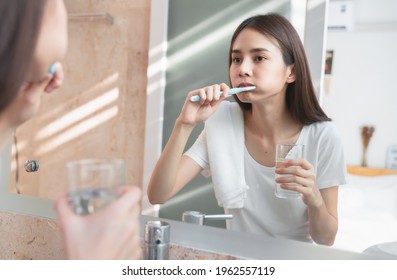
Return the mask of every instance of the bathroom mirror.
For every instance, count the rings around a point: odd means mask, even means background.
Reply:
[[[157,40],[151,47],[153,68],[149,75],[147,122],[150,129],[146,131],[146,141],[153,141],[153,135],[159,135],[157,143],[147,142],[145,161],[144,186],[148,182],[153,166],[168,138],[186,95],[190,90],[209,84],[228,80],[227,52],[231,35],[237,24],[250,15],[268,12],[267,7],[289,18],[303,38],[320,103],[333,120],[340,132],[345,147],[347,163],[358,165],[361,157],[361,143],[359,126],[376,124],[376,130],[368,154],[373,167],[385,167],[386,150],[392,145],[397,145],[397,134],[394,122],[397,117],[394,108],[396,101],[393,81],[396,41],[397,19],[391,8],[396,6],[395,1],[385,0],[375,3],[369,0],[341,1],[326,1],[227,1],[227,7],[223,1],[191,5],[170,0],[169,11],[163,10],[163,18],[157,14],[157,19],[162,21],[156,31],[162,30],[163,34],[157,34]],[[360,252],[371,244],[396,240],[397,222],[395,203],[397,192],[397,176],[388,178],[378,183],[375,178],[350,175],[351,185],[340,189],[340,226],[335,246]],[[146,213],[180,221],[183,211],[194,210],[209,214],[224,213],[217,205],[210,180],[201,177],[195,179],[176,196],[162,206],[151,206],[146,199],[144,203]],[[334,49],[333,72],[323,77],[324,70],[325,52]],[[323,34],[327,13],[332,29]],[[189,146],[194,142],[202,127],[198,127],[190,139]],[[383,117],[374,111],[374,103],[376,108],[386,108]],[[223,227],[225,222],[216,222],[209,225]],[[373,190],[379,187],[380,191],[374,196]],[[356,28],[350,29],[352,21]],[[359,209],[369,209],[365,213]],[[227,28],[233,22],[235,26]],[[376,56],[372,51],[376,47]],[[178,8],[185,11],[178,13]],[[359,49],[366,50],[360,54]]]
[[[209,0],[203,1],[169,0],[168,12],[160,6],[163,16],[156,15],[156,20],[152,25],[152,36],[157,35],[157,40],[151,37],[148,78],[147,127],[146,136],[144,185],[146,186],[153,167],[168,139],[184,102],[186,94],[191,90],[215,83],[229,82],[228,71],[228,53],[231,37],[236,27],[245,19],[254,15],[275,12],[283,15],[289,19],[298,32],[306,48],[315,86],[319,95],[323,74],[323,57],[325,40],[324,36],[325,24],[326,1],[254,0],[239,1],[231,0],[213,1]],[[209,214],[221,214],[224,210],[217,205],[210,178],[199,175],[174,197],[161,206],[153,207],[146,201],[145,214],[153,214],[163,218],[180,220],[184,211],[194,210]],[[188,141],[187,148],[193,144],[204,126],[197,126]],[[212,221],[209,225],[225,227],[225,221]],[[162,60],[167,62],[160,66]],[[160,49],[165,45],[167,49]],[[159,34],[159,29],[164,34]],[[157,140],[155,144],[153,138]]]

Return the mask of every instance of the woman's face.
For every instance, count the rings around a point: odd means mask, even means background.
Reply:
[[[247,28],[240,32],[232,46],[232,51],[231,55],[232,61],[229,71],[232,87],[256,86],[256,89],[252,91],[238,94],[238,98],[243,102],[251,103],[257,101],[267,99],[280,93],[284,93],[287,87],[287,83],[292,82],[290,74],[292,70],[292,66],[287,66],[283,60],[282,52],[276,40],[270,37],[264,35],[253,29]]]
[[[38,41],[34,52],[33,63],[28,76],[27,82],[36,82],[45,78],[51,65],[56,61],[62,60],[66,53],[68,40],[67,37],[67,15],[63,0],[48,0],[46,6],[40,32],[39,33]]]
[[[37,44],[35,48],[31,67],[28,72],[27,78],[22,86],[18,95],[8,107],[7,112],[8,118],[11,126],[17,126],[31,118],[38,110],[40,105],[40,100],[45,88],[50,81],[51,77],[49,73],[49,68],[54,62],[62,60],[66,53],[67,47],[67,15],[63,0],[48,0],[45,9],[38,37]]]

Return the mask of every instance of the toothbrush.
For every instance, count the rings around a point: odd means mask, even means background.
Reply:
[[[228,93],[229,94],[234,95],[232,94],[237,94],[239,93],[248,91],[253,90],[257,87],[253,86],[248,86],[250,87],[235,88],[231,88]],[[198,95],[194,95],[196,96],[191,96],[190,99],[191,102],[199,102],[200,100],[200,96]],[[222,93],[224,92],[220,92],[220,95],[224,94]]]
[[[55,63],[51,65],[48,71],[49,71],[49,73],[53,76],[55,73],[55,69],[56,71],[55,67]]]

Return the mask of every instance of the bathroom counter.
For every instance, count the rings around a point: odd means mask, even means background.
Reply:
[[[145,222],[151,220],[159,220],[168,222],[171,227],[171,251],[176,247],[185,250],[179,257],[170,252],[170,259],[262,259],[280,260],[287,259],[304,260],[323,259],[333,260],[340,259],[344,260],[351,259],[375,259],[374,256],[345,251],[324,246],[284,239],[278,239],[264,236],[226,230],[213,227],[191,224],[148,216],[141,216],[141,238],[144,234],[143,230]],[[193,254],[186,254],[186,250],[192,250],[196,253]]]

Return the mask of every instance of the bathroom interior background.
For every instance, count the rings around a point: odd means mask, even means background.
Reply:
[[[367,154],[368,167],[385,168],[387,151],[389,147],[397,145],[397,127],[396,123],[397,117],[397,94],[395,85],[397,56],[397,16],[394,12],[397,8],[397,1],[389,0],[374,1],[368,0],[349,1],[354,4],[354,18],[353,31],[328,31],[326,45],[328,50],[334,50],[332,70],[329,80],[329,91],[324,90],[322,96],[322,106],[334,121],[340,132],[345,149],[345,153],[348,165],[360,166],[362,154],[361,134],[360,127],[367,125],[374,126],[375,130],[369,145]]]
[[[66,76],[72,83],[68,85],[66,79],[64,88],[53,95],[43,97],[43,103],[39,115],[19,129],[18,141],[21,169],[25,159],[39,159],[42,173],[30,173],[26,179],[20,178],[23,194],[34,195],[50,199],[67,188],[64,163],[74,157],[89,157],[108,151],[107,157],[124,157],[127,161],[129,182],[142,185],[145,118],[147,66],[150,8],[150,1],[87,1],[65,0],[69,12],[106,12],[113,15],[115,28],[107,21],[87,21],[71,20],[69,26],[70,48],[65,62]],[[368,151],[368,162],[371,167],[384,167],[387,147],[397,144],[397,131],[394,122],[397,113],[391,109],[397,101],[393,86],[394,63],[396,59],[397,34],[396,2],[392,0],[355,0],[355,31],[330,31],[327,35],[327,49],[334,49],[334,63],[328,92],[323,95],[321,101],[325,110],[334,120],[341,133],[348,164],[358,165],[361,158],[361,143],[359,127],[367,124],[374,125],[376,129]],[[15,217],[2,212],[0,216],[2,224],[10,226],[0,234],[2,240],[9,240],[8,244],[16,249],[27,245],[21,243],[27,232],[36,231],[41,248],[36,250],[46,258],[53,251],[52,242],[46,233],[57,226],[37,222],[27,223],[24,217]],[[181,204],[184,210],[197,210],[193,204],[184,205],[182,199],[174,203]],[[45,127],[54,134],[39,133],[38,127]],[[94,126],[84,130],[77,130],[85,122]],[[91,112],[82,119],[81,111],[87,112]],[[203,212],[213,213],[204,206]],[[200,76],[196,74],[191,81],[197,80]],[[92,123],[93,119],[99,120],[96,126]],[[196,201],[200,201],[200,196],[195,194]],[[15,186],[11,186],[10,190],[15,193]],[[60,249],[59,238],[55,242]],[[55,144],[55,148],[51,149],[51,142]],[[63,120],[56,124],[55,119]],[[185,95],[188,90],[181,89]],[[51,141],[61,139],[65,142]],[[185,64],[181,69],[188,69]],[[179,214],[174,218],[180,220]]]

